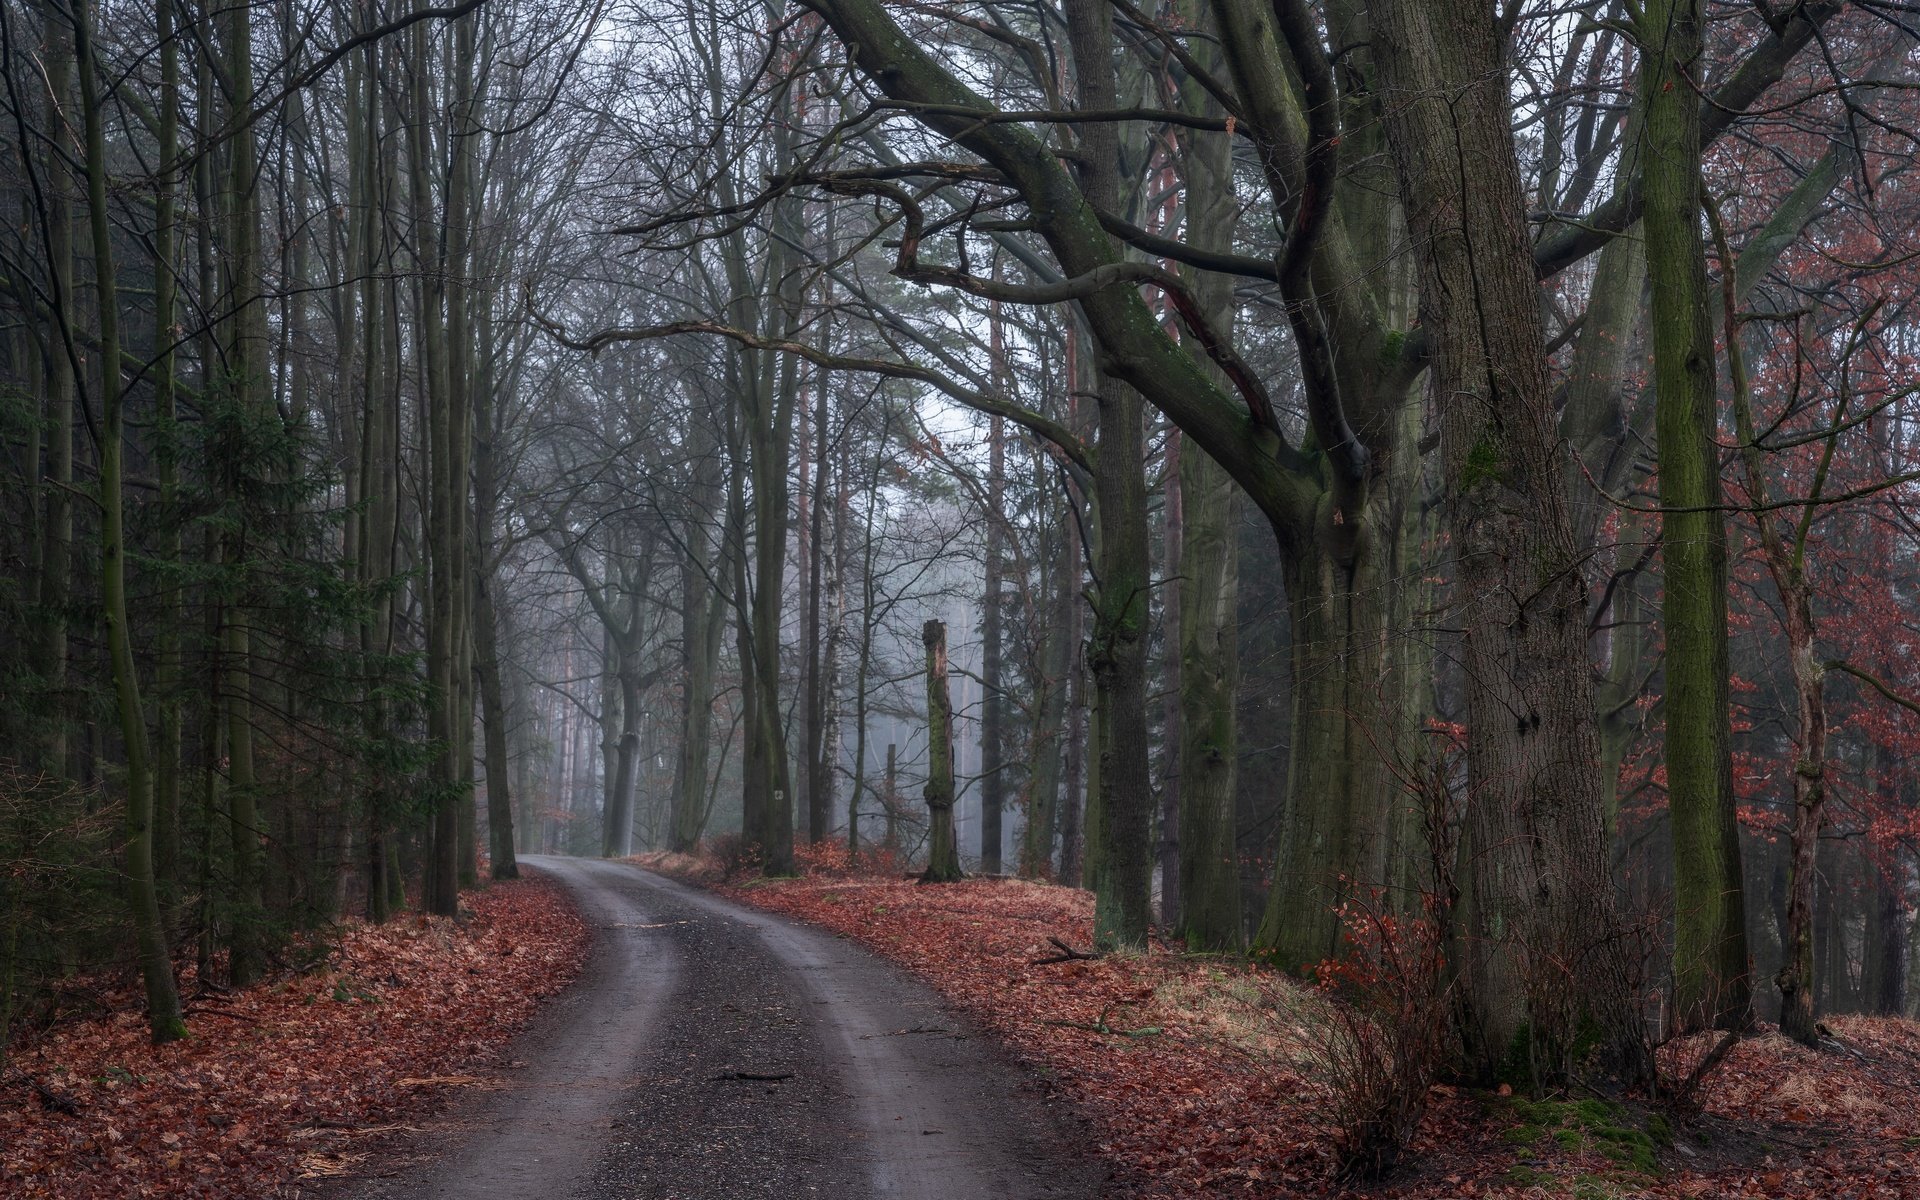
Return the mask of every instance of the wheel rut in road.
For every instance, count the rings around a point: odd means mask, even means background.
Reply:
[[[408,1162],[394,1178],[362,1181],[344,1193],[354,1200],[614,1200],[721,1200],[807,1196],[883,1200],[1075,1200],[1100,1196],[1102,1178],[1075,1120],[1049,1102],[1042,1087],[944,1006],[930,990],[843,938],[752,910],[628,865],[597,860],[537,857],[523,861],[567,886],[597,936],[584,974],[515,1046],[516,1065],[445,1123],[401,1149]]]

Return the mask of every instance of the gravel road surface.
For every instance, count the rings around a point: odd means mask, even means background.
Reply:
[[[741,906],[628,865],[588,859],[535,857],[521,860],[568,887],[597,936],[586,970],[514,1047],[511,1065],[443,1119],[393,1145],[364,1165],[378,1174],[327,1192],[354,1200],[713,1200],[823,1196],[848,1200],[1093,1200],[1103,1180],[1076,1121],[1048,1103],[1045,1090],[916,981],[845,939]]]

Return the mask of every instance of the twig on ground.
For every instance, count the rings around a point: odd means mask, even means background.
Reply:
[[[30,1075],[22,1072],[5,1081],[23,1085],[33,1092],[43,1108],[71,1117],[78,1117],[81,1112],[80,1105],[74,1098],[47,1085]]]
[[[1132,1038],[1141,1038],[1161,1035],[1164,1029],[1160,1026],[1145,1026],[1129,1030],[1112,1027],[1107,1019],[1115,1008],[1136,1002],[1123,1000],[1110,1003],[1103,1008],[1099,1017],[1094,1023],[1077,1022],[1053,1019],[1045,1019],[1041,1023],[1070,1028],[1082,1029],[1104,1035],[1114,1035]]]
[[[1057,936],[1049,936],[1048,941],[1058,949],[1059,953],[1054,955],[1031,960],[1030,965],[1048,965],[1071,961],[1092,960],[1100,957],[1095,953],[1076,950]]]
[[[1685,1107],[1700,1084],[1727,1056],[1740,1039],[1742,1032],[1741,1028],[1727,1031],[1713,1048],[1696,1065],[1672,1096],[1668,1106],[1678,1109]]]

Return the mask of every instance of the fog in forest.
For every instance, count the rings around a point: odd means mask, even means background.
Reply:
[[[1518,2],[1271,0],[661,3],[654,0],[0,0],[0,1053],[46,1054],[86,993],[160,1043],[217,1036],[205,1007],[343,960],[339,932],[470,914],[530,856],[553,889],[495,894],[503,932],[564,892],[598,933],[718,920],[683,897],[593,909],[620,859],[830,927],[842,903],[867,915],[844,930],[994,1030],[997,1012],[1153,1053],[1206,1021],[1116,1008],[1212,992],[1151,974],[1164,955],[1268,997],[1215,1030],[1277,1094],[1327,1095],[1296,1122],[1227,1103],[1192,1126],[1317,1128],[1316,1188],[1441,1161],[1452,1096],[1600,1097],[1684,1123],[1762,1072],[1741,1054],[1829,1053],[1910,1030],[1834,1019],[1920,1017],[1920,446],[1916,434],[1915,16],[1894,0]],[[1104,1194],[1227,1194],[1182,1133],[1143,1135],[1138,1154],[1103,1131]],[[953,980],[1003,969],[1113,980],[1057,1012]],[[677,974],[718,993],[797,968],[799,942],[729,965],[688,943]],[[1601,1124],[1520,1113],[1604,1170],[1666,1179]],[[924,933],[912,880],[959,884],[947,934]],[[1218,1153],[1256,1188],[1294,1159],[1247,1143]],[[778,1087],[809,1074],[725,1059],[714,1078]],[[315,994],[345,1004],[378,980],[347,972]],[[1065,1101],[1112,1115],[1098,1083],[1066,1083]],[[1020,1035],[1019,1061],[1075,1074]]]

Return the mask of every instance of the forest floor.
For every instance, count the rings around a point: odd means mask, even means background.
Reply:
[[[1356,1187],[1338,1183],[1325,1034],[1313,1014],[1324,1011],[1311,987],[1233,957],[1188,955],[1160,945],[1151,953],[1037,964],[1057,951],[1050,938],[1084,949],[1092,936],[1089,892],[1001,878],[923,887],[902,879],[825,871],[790,880],[726,880],[712,860],[655,855],[635,860],[750,905],[827,927],[908,968],[1037,1071],[1090,1121],[1113,1174],[1112,1195],[1203,1197],[1505,1197],[1913,1200],[1920,1195],[1920,1025],[1891,1019],[1837,1018],[1822,1051],[1805,1050],[1766,1028],[1739,1042],[1696,1091],[1697,1111],[1675,1114],[1592,1095],[1543,1100],[1435,1086],[1409,1157],[1385,1183]],[[1711,1044],[1702,1037],[1663,1050],[1664,1068],[1680,1076]]]
[[[1082,1152],[1086,1128],[1032,1076],[910,974],[846,939],[626,864],[598,859],[541,857],[526,860],[567,887],[594,934],[593,950],[579,979],[514,1044],[513,1059],[421,1131],[379,1139],[378,1153],[350,1179],[319,1188],[313,1200],[1020,1200],[1106,1200],[1098,1162]]]
[[[589,936],[562,889],[535,876],[463,894],[459,920],[408,914],[383,926],[346,922],[325,939],[299,942],[284,957],[291,965],[244,991],[197,994],[192,971],[182,982],[192,1037],[160,1048],[149,1045],[138,991],[131,981],[92,982],[89,1016],[59,1021],[14,1047],[0,1069],[0,1194],[12,1199],[103,1200],[140,1196],[232,1198],[295,1195],[302,1182],[343,1174],[368,1158],[369,1141],[443,1107],[580,968]]]

